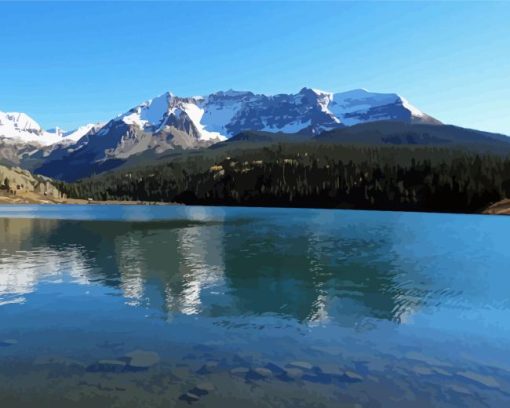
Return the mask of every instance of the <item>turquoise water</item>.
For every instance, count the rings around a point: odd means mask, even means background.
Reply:
[[[357,211],[166,206],[0,206],[0,398],[14,406],[74,405],[117,406],[226,406],[231,403],[253,406],[297,406],[296,395],[305,406],[510,406],[510,296],[510,254],[507,237],[510,229],[510,218],[490,216]],[[134,350],[148,352],[158,360],[134,371],[127,356]],[[204,380],[215,387],[211,390],[191,401],[185,395]],[[121,369],[97,363],[103,360],[116,360]]]

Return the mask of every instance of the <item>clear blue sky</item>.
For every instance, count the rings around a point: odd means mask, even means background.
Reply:
[[[510,134],[510,2],[316,2],[187,2],[111,2],[0,3],[0,111],[25,111],[45,127],[60,126],[69,129],[85,123],[106,120],[145,100],[169,90],[180,96],[198,95],[231,88],[266,93],[297,92],[303,85],[337,92],[362,87],[374,91],[400,93],[421,109],[447,123]]]

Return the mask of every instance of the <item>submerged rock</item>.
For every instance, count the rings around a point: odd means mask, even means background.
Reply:
[[[344,372],[344,378],[351,382],[359,382],[363,381],[363,377],[359,374],[353,371],[349,370]]]
[[[328,375],[319,372],[315,372],[313,373],[305,373],[302,378],[306,381],[315,383],[326,384],[330,384],[332,381],[332,377]]]
[[[318,372],[322,373],[321,374],[330,376],[331,378],[338,379],[342,378],[345,374],[345,372],[339,367],[335,365],[320,365],[322,366],[318,367]]]
[[[156,352],[140,350],[136,350],[126,354],[126,357],[129,359],[128,366],[133,369],[147,369],[159,363],[160,361],[160,357]]]
[[[257,367],[250,370],[247,375],[247,379],[255,380],[259,380],[266,379],[272,377],[273,373],[269,369],[261,367]]]
[[[313,367],[312,370],[307,370],[303,371],[302,379],[306,381],[317,383],[325,384],[329,384],[335,379],[340,380],[344,375],[343,371],[341,371],[338,367],[334,366],[323,366],[321,367]]]
[[[248,368],[244,367],[235,367],[230,370],[230,374],[238,376],[242,376],[246,375],[250,371]]]
[[[267,378],[267,377],[271,377],[273,373],[272,372],[270,369],[261,367],[256,367],[258,368],[254,368],[252,371],[261,376]]]
[[[7,347],[12,346],[18,344],[18,341],[14,339],[3,339],[5,340],[0,340],[0,347]]]
[[[304,374],[303,370],[302,370],[298,368],[286,368],[284,374],[288,379],[294,380],[302,378]]]
[[[501,386],[500,385],[497,380],[490,376],[477,373],[470,371],[463,371],[461,372],[457,372],[457,375],[470,380],[477,383],[489,388],[498,388]]]
[[[459,385],[455,384],[450,384],[448,387],[450,390],[460,394],[467,395],[472,395],[472,392],[468,389]]]
[[[191,369],[188,367],[175,367],[177,368],[173,368],[171,372],[172,376],[176,377],[178,380],[182,380],[190,376],[191,374]]]
[[[187,393],[181,395],[179,398],[181,400],[189,402],[189,403],[199,401],[201,397],[191,392],[187,392]]]
[[[421,353],[417,352],[408,352],[404,355],[407,359],[419,361],[426,364],[430,366],[450,366],[447,362],[439,360],[433,357],[425,355]]]
[[[434,373],[434,372],[431,368],[424,366],[416,366],[414,367],[413,368],[413,372],[419,375],[426,375],[424,376],[433,375]]]
[[[190,392],[191,393],[198,396],[206,395],[215,390],[215,386],[212,383],[208,382],[203,382],[196,385],[195,386]]]
[[[311,370],[313,367],[313,365],[308,362],[302,361],[294,361],[287,364],[287,367],[296,368],[298,368],[304,370]]]
[[[245,378],[248,380],[264,380],[273,376],[273,373],[267,368],[261,367],[257,367],[249,370]]]
[[[449,372],[440,368],[434,367],[431,369],[435,372],[434,373],[445,376],[451,376],[453,375]]]
[[[275,375],[281,375],[285,373],[285,369],[274,363],[270,362],[263,367],[267,369],[268,369]]]
[[[312,346],[310,349],[313,351],[318,352],[324,354],[334,355],[337,356],[342,354],[343,350],[342,348],[335,346]]]
[[[211,392],[215,390],[215,385],[209,382],[203,382],[196,385],[196,388],[202,391],[204,391]]]

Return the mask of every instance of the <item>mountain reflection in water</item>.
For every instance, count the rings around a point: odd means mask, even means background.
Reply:
[[[201,314],[208,316],[221,316],[255,314],[277,314],[305,322],[318,322],[331,319],[328,309],[335,299],[342,299],[339,312],[332,317],[335,321],[352,326],[361,315],[399,321],[408,310],[419,306],[398,282],[399,277],[393,266],[396,260],[384,235],[392,232],[379,230],[374,240],[343,236],[326,229],[320,232],[305,229],[289,236],[277,226],[251,225],[244,221],[231,223],[174,221],[142,222],[45,220],[41,219],[0,219],[2,258],[0,265],[0,296],[4,303],[10,297],[20,301],[36,289],[38,281],[68,278],[78,284],[99,283],[121,290],[128,305],[160,308],[167,313]],[[250,231],[237,227],[244,224]]]

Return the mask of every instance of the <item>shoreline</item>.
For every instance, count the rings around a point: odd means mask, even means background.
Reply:
[[[136,200],[97,200],[69,198],[63,199],[45,196],[31,192],[17,195],[12,195],[0,194],[0,205],[25,205],[29,204],[36,205],[84,205],[88,204],[95,205],[123,205],[130,206],[134,205],[155,206],[179,206],[188,204],[173,202],[144,201]],[[510,199],[505,199],[490,205],[476,213],[450,212],[418,211],[405,211],[408,212],[419,212],[443,214],[445,213],[458,214],[487,215],[510,215]],[[347,208],[311,207],[298,207],[283,207],[286,208],[300,208],[323,209],[345,209]],[[383,211],[403,211],[401,210],[382,210],[376,209],[370,210],[364,209],[348,208],[352,210]],[[249,205],[239,205],[239,207],[253,207]],[[231,206],[225,203],[224,206]],[[215,203],[210,206],[217,206]]]
[[[83,205],[87,204],[102,205],[161,205],[159,206],[168,205],[184,205],[179,203],[167,202],[142,201],[122,200],[104,200],[106,201],[68,198],[64,199],[46,196],[31,192],[27,193],[22,193],[18,195],[12,195],[0,194],[0,205],[34,204],[35,205],[55,204],[64,205]]]

